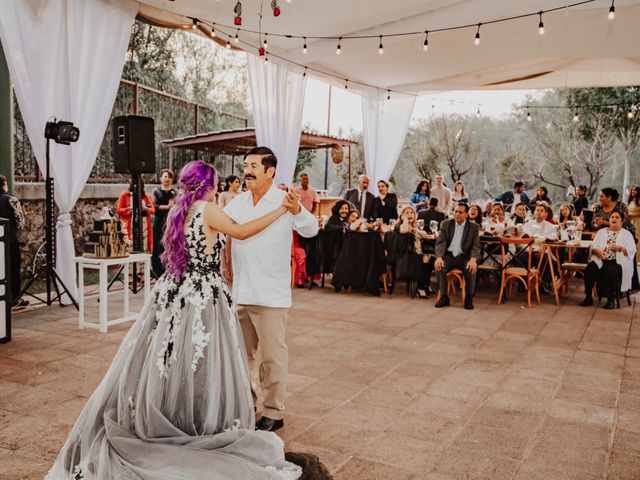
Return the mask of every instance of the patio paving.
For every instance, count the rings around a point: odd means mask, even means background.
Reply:
[[[402,291],[381,299],[360,293],[338,294],[327,288],[295,291],[288,332],[290,363],[286,425],[279,433],[289,450],[315,452],[338,479],[423,479],[430,480],[481,479],[551,480],[640,479],[640,314],[634,305],[611,311],[578,307],[578,292],[557,308],[547,296],[541,305],[528,310],[521,294],[504,305],[496,305],[494,291],[478,294],[475,311],[462,310],[458,297],[451,308],[435,310],[433,300],[410,299]],[[12,343],[0,346],[0,479],[41,479],[51,464],[82,407],[102,377],[130,324],[110,328],[107,334],[77,329],[77,311],[56,306],[15,315]],[[86,313],[97,318],[97,303],[92,299]]]

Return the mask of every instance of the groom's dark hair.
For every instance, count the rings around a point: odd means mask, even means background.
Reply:
[[[277,167],[277,159],[275,155],[271,149],[267,147],[262,146],[251,148],[244,156],[245,160],[249,155],[258,155],[262,156],[261,161],[266,173],[267,168],[273,167],[275,170]]]

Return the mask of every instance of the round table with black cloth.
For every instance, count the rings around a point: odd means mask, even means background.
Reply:
[[[350,286],[355,289],[363,288],[368,292],[380,296],[380,276],[386,272],[386,257],[382,239],[379,233],[373,232],[349,232],[345,234],[343,246],[334,268],[332,283],[336,286],[346,287]]]
[[[324,274],[333,273],[334,268],[341,251],[343,243],[344,235],[342,228],[328,228],[319,231],[318,235],[310,238],[299,237],[301,244],[305,250],[306,254],[306,271],[308,276],[312,278],[318,274]]]
[[[418,288],[427,288],[433,267],[433,258],[428,264],[424,264],[422,255],[415,253],[414,240],[413,234],[407,233],[402,234],[396,231],[390,231],[385,234],[384,241],[384,245],[387,257],[387,264],[392,267],[393,277],[392,291],[396,280],[403,280],[407,281],[410,294],[414,297],[416,284]],[[435,240],[423,240],[422,245],[422,250],[423,254],[435,252]]]

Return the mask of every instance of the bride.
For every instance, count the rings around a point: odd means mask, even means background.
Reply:
[[[267,215],[242,225],[234,224],[214,202],[217,179],[215,168],[201,161],[193,161],[183,167],[179,181],[179,193],[169,215],[163,240],[165,250],[162,258],[167,270],[154,287],[152,297],[124,339],[107,373],[85,406],[45,480],[116,479],[172,480],[195,479],[297,479],[302,473],[300,468],[284,460],[283,442],[274,433],[254,430],[255,416],[248,375],[246,355],[234,303],[220,273],[220,255],[225,243],[225,234],[235,238],[244,239],[259,233],[287,211],[287,201]]]

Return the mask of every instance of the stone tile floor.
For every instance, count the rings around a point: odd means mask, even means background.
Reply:
[[[338,479],[423,479],[427,480],[486,479],[547,480],[640,479],[640,314],[634,306],[611,311],[577,307],[577,292],[558,308],[546,297],[542,305],[528,310],[521,294],[504,305],[497,305],[494,291],[479,293],[474,311],[463,310],[456,298],[452,307],[436,311],[433,300],[410,299],[401,292],[379,298],[359,293],[337,294],[330,288],[295,291],[289,326],[290,371],[286,426],[279,432],[289,450],[315,452]],[[40,479],[48,469],[82,407],[104,373],[130,324],[111,328],[107,334],[77,328],[76,310],[54,306],[14,316],[13,342],[0,346],[0,479]],[[89,301],[88,314],[97,317],[96,300]]]

